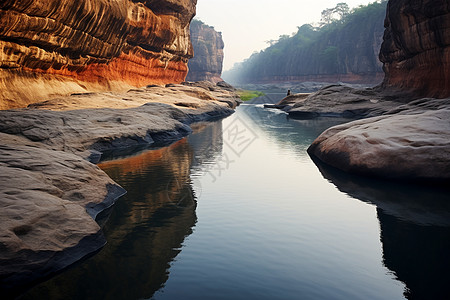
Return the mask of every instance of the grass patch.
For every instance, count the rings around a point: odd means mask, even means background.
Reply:
[[[248,101],[257,97],[263,96],[266,94],[264,93],[259,91],[243,90],[238,90],[237,92],[240,97],[241,100],[244,101]]]

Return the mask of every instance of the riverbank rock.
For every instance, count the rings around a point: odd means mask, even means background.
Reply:
[[[154,1],[108,0],[85,0],[75,1],[63,0],[25,1],[3,0],[0,5],[0,109],[18,108],[48,98],[77,92],[98,91],[116,91],[123,92],[133,87],[141,87],[151,84],[181,83],[186,77],[188,70],[187,64],[193,53],[188,26],[195,13],[196,0],[175,1],[171,0]]]
[[[327,86],[312,94],[294,94],[286,97],[276,104],[288,113],[289,117],[302,119],[303,118],[330,117],[337,117],[358,118],[375,116],[380,115],[402,104],[405,100],[406,94],[398,93],[385,93],[381,92],[375,88],[358,89],[347,85],[337,84]]]
[[[24,286],[28,283],[41,277],[56,272],[104,246],[105,242],[99,226],[94,219],[98,212],[112,205],[117,198],[126,192],[112,181],[104,172],[94,165],[71,153],[55,151],[40,143],[30,141],[24,137],[0,133],[1,142],[0,149],[0,287],[4,291],[19,284]]]
[[[101,248],[105,242],[100,227],[95,221],[97,214],[112,205],[125,191],[96,166],[88,161],[97,162],[104,151],[149,146],[153,144],[166,145],[187,135],[192,131],[189,125],[198,121],[210,121],[230,115],[238,102],[231,91],[214,86],[214,92],[201,87],[185,85],[172,85],[165,87],[159,86],[133,90],[123,94],[115,93],[90,93],[58,98],[23,109],[0,111],[0,231],[0,288],[7,296],[9,291],[22,289],[42,277],[49,276]]]
[[[399,107],[381,116],[355,121],[330,128],[320,135],[308,149],[308,153],[329,165],[351,173],[401,180],[410,180],[424,182],[450,182],[450,176],[450,105],[450,98],[445,99],[420,99]]]

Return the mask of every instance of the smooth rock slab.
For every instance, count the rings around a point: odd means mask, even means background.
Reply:
[[[405,180],[450,181],[450,99],[428,99],[424,101],[417,101],[418,105],[411,104],[398,108],[390,114],[356,121],[333,127],[327,130],[318,137],[308,149],[308,153],[314,156],[327,164],[348,172],[372,176]],[[427,103],[426,108],[420,107],[422,103]]]
[[[0,133],[0,211],[0,288],[7,289],[18,284],[24,285],[42,276],[51,274],[78,260],[103,246],[105,242],[99,226],[94,220],[97,213],[114,203],[115,199],[126,192],[112,181],[104,172],[94,165],[74,154],[52,150],[39,143],[29,141],[22,137]]]
[[[315,93],[309,95],[305,94],[297,94],[291,95],[281,100],[278,104],[287,106],[282,109],[288,112],[289,117],[297,119],[310,119],[320,117],[364,118],[377,116],[383,114],[396,107],[401,105],[407,95],[404,93],[396,92],[386,93],[378,91],[374,88],[358,89],[344,85],[337,84],[327,86],[323,88]]]

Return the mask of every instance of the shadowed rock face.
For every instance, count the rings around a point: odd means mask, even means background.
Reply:
[[[189,23],[195,13],[196,0],[186,0],[132,1],[126,0],[110,1],[106,0],[54,1],[22,1],[4,0],[0,5],[0,109],[22,107],[47,97],[91,90],[115,90],[120,91],[149,84],[160,84],[182,82],[187,75],[187,62],[193,53],[189,35]]]
[[[194,57],[189,62],[189,72],[186,79],[189,81],[210,81],[216,83],[222,81],[221,77],[224,55],[223,48],[224,50],[224,44],[221,33],[214,30],[214,27],[209,26],[195,19],[191,24],[191,28],[190,30],[192,43],[194,50]]]
[[[398,0],[389,1],[385,23],[386,29],[379,59],[384,63],[385,79],[383,85],[388,88],[393,87],[402,89],[413,90],[421,96],[443,98],[450,96],[450,3],[446,0]]]

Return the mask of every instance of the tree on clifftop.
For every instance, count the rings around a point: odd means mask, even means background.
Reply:
[[[350,9],[347,3],[342,2],[337,4],[334,8],[329,8],[322,11],[321,16],[321,22],[322,26],[330,24],[338,21],[342,21],[345,17],[349,15],[350,11]]]

